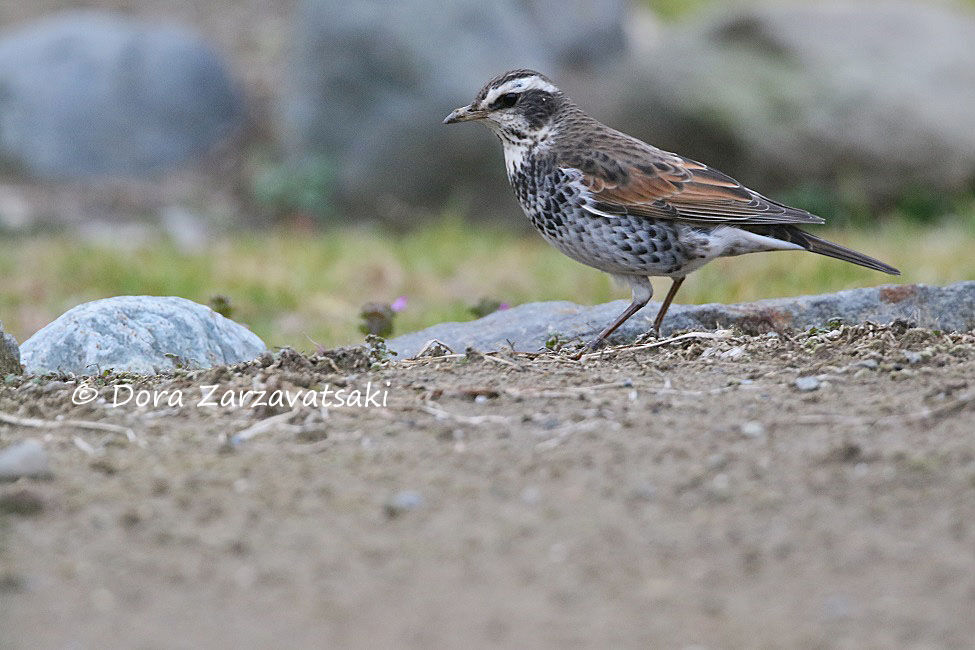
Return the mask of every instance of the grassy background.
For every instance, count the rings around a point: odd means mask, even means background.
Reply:
[[[167,240],[124,250],[56,235],[0,239],[0,308],[5,328],[21,341],[68,309],[87,300],[126,294],[177,295],[206,304],[217,293],[228,296],[234,309],[232,317],[250,327],[271,345],[313,350],[316,342],[328,346],[363,340],[358,328],[360,306],[369,301],[389,302],[406,295],[408,306],[396,316],[395,333],[403,333],[446,320],[472,320],[470,307],[486,296],[513,305],[536,300],[569,300],[584,304],[629,297],[626,288],[615,287],[607,276],[564,257],[534,234],[474,228],[457,218],[446,218],[411,233],[396,235],[377,229],[335,229],[314,234],[286,229],[222,239],[202,252],[184,252]],[[975,279],[975,210],[932,224],[892,216],[871,228],[816,230],[841,243],[862,250],[899,267],[905,275],[896,279],[862,268],[807,253],[770,253],[720,260],[692,275],[679,294],[678,302],[740,301],[875,285],[891,281],[937,283]],[[670,282],[664,279],[657,284],[658,299]]]

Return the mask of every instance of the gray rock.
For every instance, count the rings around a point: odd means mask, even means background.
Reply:
[[[708,162],[765,192],[814,186],[841,188],[850,200],[890,200],[922,187],[929,195],[967,189],[975,175],[975,49],[975,15],[951,4],[892,1],[835,2],[822,3],[754,3],[716,14],[699,24],[664,32],[656,48],[621,67],[603,94],[614,99],[604,109],[614,126],[671,150]]]
[[[207,307],[179,297],[121,296],[86,303],[73,308],[32,336],[21,347],[23,364],[27,373],[67,372],[83,375],[96,374],[108,369],[138,373],[154,373],[182,366],[205,367],[251,360],[266,350],[264,343],[248,329],[224,317]]]
[[[820,388],[821,383],[819,379],[813,376],[804,376],[796,379],[794,383],[796,389],[801,392],[809,392],[817,390]]]
[[[909,350],[904,350],[901,354],[905,361],[910,364],[913,365],[920,363],[924,358],[922,354],[918,352]]]
[[[20,354],[18,345],[16,339],[8,333],[4,332],[2,322],[0,322],[0,378],[9,374],[22,374],[22,368],[20,362]]]
[[[409,511],[417,509],[423,506],[424,502],[423,496],[418,492],[410,490],[405,490],[397,493],[390,498],[384,505],[384,511],[387,517],[394,518],[403,514]]]
[[[446,3],[428,0],[381,1],[303,0],[297,11],[292,81],[284,109],[288,145],[296,160],[328,160],[335,171],[336,199],[343,212],[393,219],[414,219],[416,212],[402,209],[403,204],[441,210],[447,197],[458,198],[482,214],[501,205],[515,218],[521,215],[506,185],[498,142],[484,127],[448,128],[440,122],[451,109],[471,101],[484,81],[510,68],[532,67],[559,77],[569,76],[570,69],[590,68],[618,60],[625,51],[623,0],[499,0],[495,2],[460,0]]]
[[[38,440],[28,439],[9,446],[0,451],[0,481],[13,481],[22,477],[35,478],[47,478],[51,476],[47,454],[43,446]]]
[[[892,285],[842,291],[830,294],[766,300],[744,304],[672,305],[662,327],[662,334],[667,335],[676,330],[705,330],[735,326],[754,333],[786,329],[804,329],[823,325],[836,317],[847,323],[873,322],[886,323],[903,318],[922,327],[951,331],[966,331],[975,328],[975,280],[942,287],[910,284]],[[431,339],[438,339],[455,350],[464,350],[470,347],[483,352],[507,349],[510,341],[518,351],[536,351],[544,348],[546,340],[556,333],[564,340],[588,340],[623,311],[629,302],[620,300],[595,306],[587,307],[561,301],[525,304],[491,314],[479,320],[463,323],[443,323],[389,340],[386,345],[402,358],[411,358]],[[613,343],[631,342],[648,331],[659,307],[654,301],[630,319],[610,338]]]
[[[200,156],[242,123],[242,97],[232,86],[224,61],[199,37],[180,27],[140,22],[115,14],[89,11],[65,12],[3,34],[0,46],[0,160],[42,179],[67,179],[106,175],[137,177]]]
[[[753,420],[751,421],[746,421],[740,425],[740,432],[744,437],[752,439],[763,438],[765,435],[765,428],[762,422]]]

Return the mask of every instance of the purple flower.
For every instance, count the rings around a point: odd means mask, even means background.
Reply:
[[[506,310],[510,308],[509,304],[505,302],[503,302],[498,306],[498,310]]]
[[[399,312],[405,310],[407,306],[407,296],[400,296],[394,300],[390,306],[393,312]]]

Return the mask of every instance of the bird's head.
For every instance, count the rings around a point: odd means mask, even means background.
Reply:
[[[517,140],[535,139],[548,130],[568,100],[562,92],[545,76],[532,70],[520,69],[502,74],[488,82],[469,105],[455,109],[444,120],[445,124],[477,120],[483,122],[505,140]]]

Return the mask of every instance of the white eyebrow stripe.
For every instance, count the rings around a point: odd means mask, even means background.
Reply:
[[[512,92],[525,92],[531,90],[540,90],[552,93],[558,92],[558,88],[549,82],[537,76],[523,77],[509,81],[496,88],[491,90],[485,98],[484,104],[489,105],[495,101],[499,96]]]

